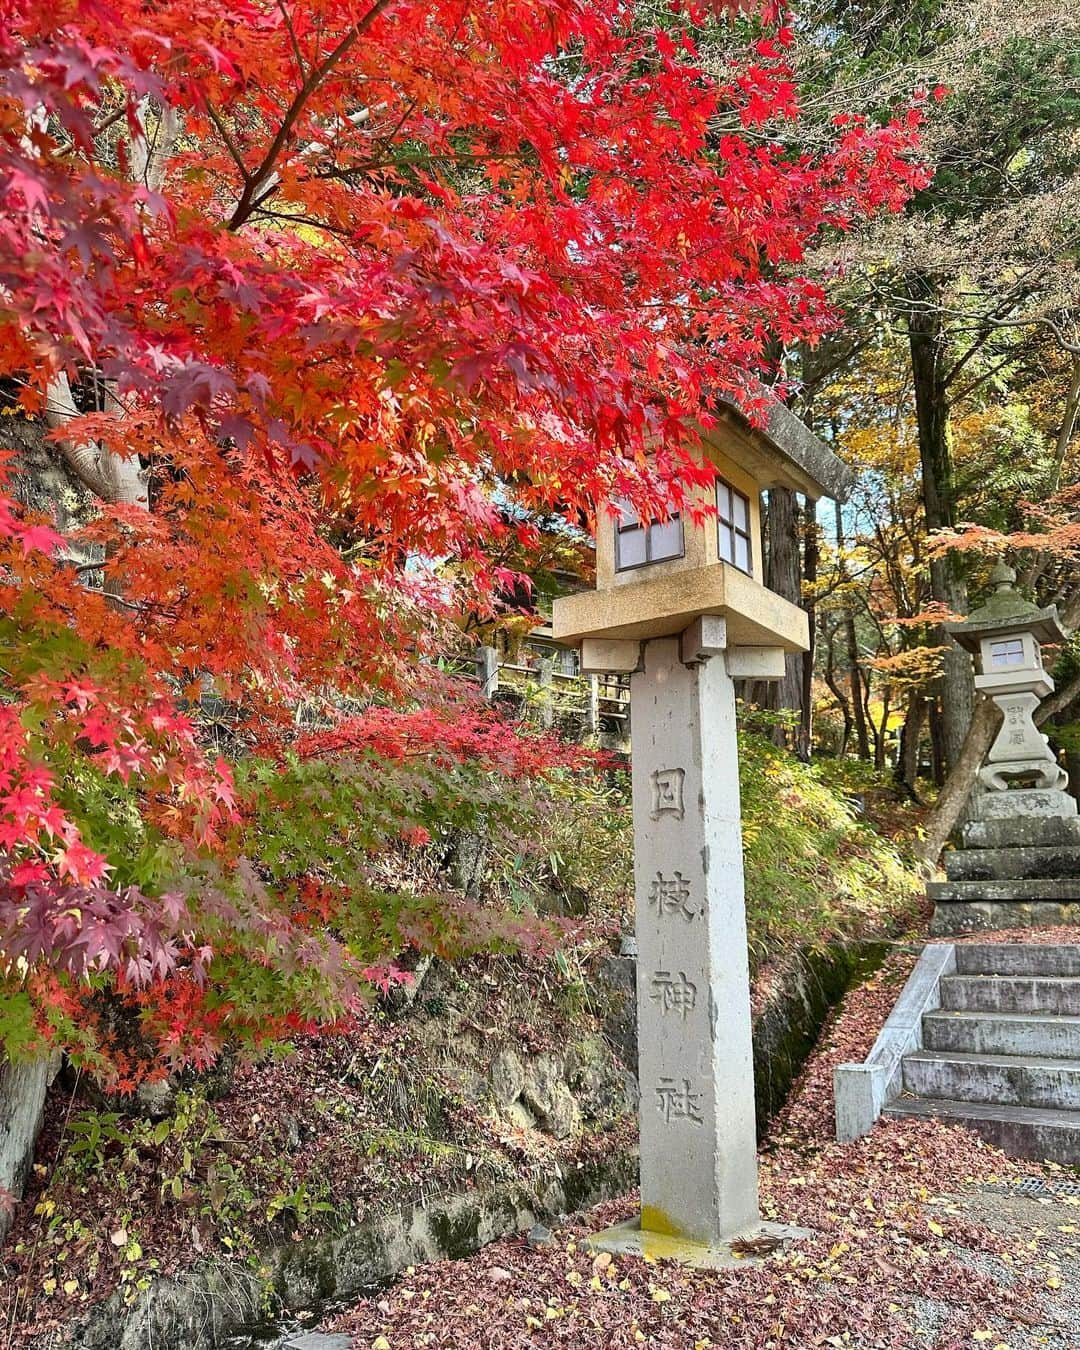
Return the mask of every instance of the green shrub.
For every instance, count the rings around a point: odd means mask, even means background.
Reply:
[[[921,887],[915,871],[895,846],[857,817],[854,803],[837,784],[834,764],[806,765],[774,746],[764,736],[745,732],[741,738],[740,784],[742,796],[747,912],[752,961],[755,965],[784,948],[796,945],[816,945],[897,931],[915,920]]]

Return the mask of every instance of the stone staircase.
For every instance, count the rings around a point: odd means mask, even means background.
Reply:
[[[968,1126],[1009,1154],[1080,1165],[1080,945],[980,945],[956,944],[956,973],[940,976],[940,1007],[922,1014],[922,1047],[902,1056],[902,1091],[883,1108],[886,1115],[931,1117]],[[1055,849],[1058,843],[1031,845]]]

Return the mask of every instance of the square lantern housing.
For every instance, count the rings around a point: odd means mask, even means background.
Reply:
[[[1044,695],[1052,690],[1053,684],[1043,664],[1041,643],[1057,644],[1066,639],[1054,606],[1039,609],[1015,590],[1016,572],[1000,561],[991,571],[989,580],[994,589],[988,601],[965,619],[944,626],[959,645],[971,653],[976,661],[975,686],[991,694],[1011,688],[1020,683]]]
[[[586,639],[643,640],[680,634],[700,615],[724,616],[732,646],[765,646],[796,653],[809,647],[807,613],[763,586],[761,491],[779,485],[814,498],[846,499],[853,479],[849,469],[782,404],[772,403],[765,428],[755,427],[733,404],[722,405],[716,425],[704,434],[699,452],[717,472],[714,486],[692,488],[688,511],[653,520],[641,520],[627,501],[616,501],[598,512],[596,527],[596,589],[559,598],[554,605],[553,632],[558,641],[575,646]],[[708,510],[701,523],[693,523],[699,506]]]

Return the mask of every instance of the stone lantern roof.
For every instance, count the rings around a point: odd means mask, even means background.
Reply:
[[[769,397],[764,426],[754,426],[747,415],[730,399],[720,399],[716,412],[718,427],[728,440],[728,449],[756,479],[761,487],[782,486],[816,499],[824,497],[841,502],[848,500],[855,481],[854,471],[842,461],[793,413],[775,397]],[[704,435],[707,443],[716,435],[715,431]]]
[[[1032,633],[1038,641],[1052,644],[1064,641],[1067,635],[1060,625],[1055,605],[1040,608],[1024,598],[1014,587],[1017,572],[1000,560],[992,570],[989,579],[995,590],[989,600],[963,620],[944,625],[947,632],[966,650],[977,653],[981,639],[1022,631]]]

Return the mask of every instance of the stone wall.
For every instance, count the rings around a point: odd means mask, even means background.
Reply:
[[[20,1199],[32,1163],[35,1143],[41,1126],[47,1089],[58,1071],[60,1059],[58,1054],[18,1063],[0,1059],[0,1243],[6,1234],[13,1218],[12,1200]]]
[[[880,965],[889,949],[888,944],[866,942],[797,952],[758,977],[755,988],[753,1037],[756,1101],[759,1137],[783,1105],[802,1066],[818,1039],[824,1022],[851,984]]]
[[[629,1149],[534,1178],[447,1197],[380,1216],[342,1233],[285,1244],[264,1253],[260,1272],[235,1264],[211,1261],[184,1275],[156,1281],[129,1306],[120,1290],[94,1311],[81,1327],[66,1328],[63,1344],[73,1350],[212,1350],[241,1331],[260,1339],[270,1316],[326,1308],[364,1295],[376,1284],[412,1264],[464,1256],[501,1237],[528,1230],[539,1222],[625,1194],[636,1184],[637,1155]],[[59,1350],[52,1337],[39,1340],[35,1350]]]
[[[91,1312],[82,1326],[64,1329],[76,1350],[208,1350],[241,1333],[256,1346],[271,1317],[327,1308],[357,1297],[412,1263],[466,1255],[491,1241],[631,1191],[637,1182],[637,1154],[624,1129],[609,1131],[633,1106],[637,1088],[630,1067],[636,1060],[633,957],[609,957],[602,961],[591,994],[604,1016],[604,1036],[586,1035],[555,1052],[533,1053],[513,1040],[467,1043],[456,1024],[440,1034],[437,1047],[455,1054],[463,1092],[472,1100],[489,1099],[508,1124],[563,1140],[582,1135],[593,1138],[581,1161],[534,1165],[513,1181],[445,1193],[422,1205],[409,1205],[370,1218],[342,1232],[307,1237],[263,1251],[258,1271],[222,1260],[208,1260],[183,1275],[156,1281],[129,1307],[117,1293]],[[763,1129],[780,1105],[830,1010],[857,973],[882,957],[885,947],[856,946],[804,953],[772,968],[756,982],[754,1043],[759,1129]],[[41,1341],[35,1350],[55,1350],[52,1341]]]

